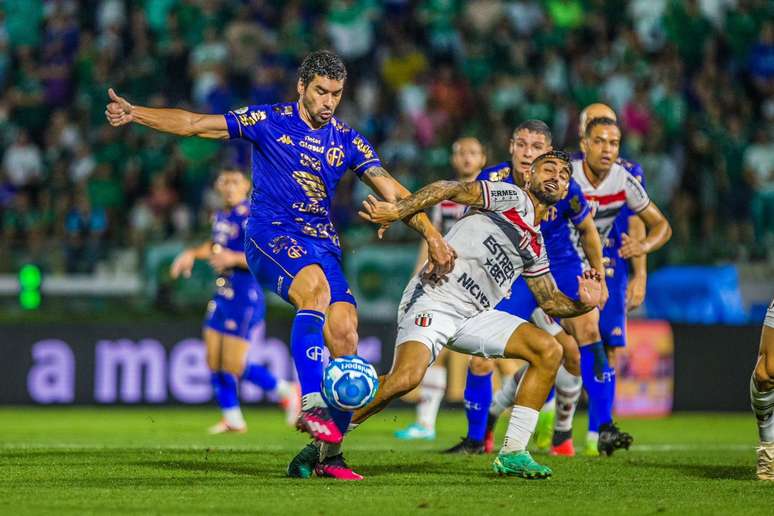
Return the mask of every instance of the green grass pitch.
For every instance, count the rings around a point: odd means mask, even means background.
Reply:
[[[680,415],[660,420],[623,420],[621,426],[635,435],[635,447],[608,458],[555,458],[536,454],[536,458],[554,468],[553,480],[531,481],[496,477],[490,470],[492,456],[443,456],[437,450],[455,443],[464,429],[464,414],[459,410],[444,410],[439,417],[439,434],[436,442],[402,443],[392,438],[392,431],[410,421],[411,410],[388,410],[368,421],[348,438],[345,453],[350,464],[367,477],[362,483],[348,483],[316,478],[306,480],[288,479],[283,474],[288,461],[308,440],[285,425],[279,410],[245,407],[250,432],[242,435],[207,436],[204,429],[218,417],[215,409],[0,408],[0,514],[93,514],[97,513],[172,514],[276,514],[280,515],[415,514],[631,514],[774,514],[774,485],[754,480],[756,431],[752,414],[720,414]],[[576,424],[576,447],[581,448],[586,420],[580,416]],[[505,421],[500,421],[498,437],[504,432]]]

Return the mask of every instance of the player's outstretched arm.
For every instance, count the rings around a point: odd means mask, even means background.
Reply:
[[[601,290],[602,277],[593,269],[585,271],[579,278],[579,301],[575,301],[562,293],[557,287],[553,276],[549,273],[534,278],[524,277],[525,281],[538,302],[539,306],[548,314],[555,317],[574,317],[588,312],[600,304]]]
[[[134,122],[156,130],[181,136],[196,136],[213,139],[227,139],[229,135],[226,121],[224,115],[214,115],[200,114],[174,108],[152,108],[140,106],[134,106],[125,99],[117,95],[111,87],[107,92],[111,100],[106,106],[105,115],[111,126],[118,127]]]
[[[483,196],[480,182],[465,183],[457,181],[442,180],[431,183],[422,188],[415,193],[395,201],[381,201],[371,195],[364,201],[359,215],[366,220],[379,224],[387,224],[413,215],[444,200],[449,199],[459,203],[477,207],[483,207]]]
[[[619,252],[621,257],[626,259],[651,253],[659,249],[671,238],[672,232],[671,227],[663,214],[652,201],[646,208],[637,214],[644,223],[647,228],[647,236],[641,240],[637,240],[626,234],[622,234],[622,245]]]
[[[397,220],[402,220],[410,227],[422,235],[427,243],[429,267],[427,273],[442,276],[453,269],[456,253],[443,238],[440,232],[434,226],[427,215],[420,208],[393,219],[384,221],[378,224],[388,225]],[[410,191],[393,178],[382,166],[370,167],[361,177],[374,191],[386,200],[381,201],[370,195],[364,203],[364,211],[366,204],[377,202],[383,203],[385,209],[393,203],[400,203],[413,197]],[[361,211],[360,216],[373,222],[374,220],[369,219],[368,212]],[[386,228],[384,225],[380,230],[380,236]]]
[[[195,260],[207,260],[212,254],[212,242],[208,240],[197,246],[186,249],[177,256],[170,267],[170,275],[174,280],[181,276],[189,279]]]
[[[605,271],[602,256],[602,243],[597,229],[592,216],[589,213],[576,227],[578,230],[582,248],[591,268],[597,271]],[[609,294],[605,280],[601,284],[602,291],[601,294],[602,298],[599,305],[601,309],[606,304]]]

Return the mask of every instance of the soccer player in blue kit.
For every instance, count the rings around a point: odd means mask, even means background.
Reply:
[[[275,292],[297,309],[291,331],[291,349],[302,390],[302,410],[296,426],[326,445],[317,457],[312,448],[306,447],[288,466],[288,475],[308,478],[314,469],[318,475],[347,479],[362,479],[347,466],[338,448],[353,414],[329,407],[321,395],[323,345],[327,345],[333,357],[356,353],[358,337],[356,304],[342,270],[339,238],[330,218],[331,200],[342,176],[349,168],[385,200],[396,201],[411,194],[385,170],[371,144],[355,130],[333,116],[341,99],[347,71],[340,57],[328,51],[317,51],[306,56],[298,70],[297,88],[298,100],[294,102],[244,107],[221,115],[198,114],[178,109],[162,109],[134,106],[110,89],[106,117],[111,125],[120,126],[133,122],[176,135],[218,139],[241,138],[252,143],[252,167],[253,189],[246,233],[246,255],[250,270],[262,286]],[[428,244],[429,272],[442,276],[453,268],[454,252],[423,212],[407,217],[405,222],[422,235]]]
[[[571,180],[565,197],[549,209],[545,218],[540,225],[549,259],[550,269],[560,291],[570,298],[578,299],[578,278],[581,274],[583,262],[572,238],[571,227],[578,231],[581,246],[592,268],[602,268],[602,245],[585,199],[577,183]],[[469,425],[467,436],[456,446],[448,451],[466,453],[482,453],[485,449],[484,438],[488,440],[497,417],[512,404],[518,383],[509,378],[493,400],[491,385],[492,361],[481,357],[472,357],[465,394]],[[477,179],[489,181],[501,181],[523,187],[533,160],[542,153],[552,150],[552,137],[549,127],[541,120],[527,120],[514,129],[510,145],[512,160],[484,169]],[[576,340],[559,330],[551,332],[564,347],[564,363],[557,374],[557,416],[552,450],[555,454],[572,455],[571,422],[581,391],[580,359]],[[539,305],[525,281],[520,278],[514,282],[509,296],[498,304],[496,309],[529,320]],[[566,319],[574,337],[583,345],[589,340],[583,332],[590,326],[596,327],[599,311],[593,310],[577,318]],[[479,414],[471,414],[471,407],[478,408]],[[602,305],[608,295],[603,288]]]
[[[247,428],[239,403],[237,383],[239,379],[247,380],[263,389],[267,393],[275,393],[285,409],[289,424],[294,424],[300,408],[297,386],[276,377],[262,365],[247,363],[247,356],[252,339],[264,323],[265,309],[263,294],[249,270],[244,250],[244,229],[249,212],[247,197],[250,191],[250,181],[240,169],[224,168],[219,172],[215,185],[225,207],[214,214],[211,239],[197,246],[185,250],[177,256],[170,269],[171,278],[190,277],[195,260],[207,260],[218,274],[215,294],[209,304],[204,324],[203,335],[214,394],[222,413],[222,419],[210,429],[210,433],[245,432]]]

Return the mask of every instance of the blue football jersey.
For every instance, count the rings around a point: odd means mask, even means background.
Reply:
[[[247,200],[230,209],[220,210],[214,214],[211,238],[213,243],[214,251],[217,252],[217,246],[236,252],[245,253],[245,225],[250,211]],[[217,284],[219,290],[226,285],[230,288],[243,292],[250,289],[257,289],[257,283],[248,269],[235,268],[222,274],[218,279]]]
[[[355,130],[333,117],[329,123],[318,129],[311,129],[299,116],[297,103],[279,103],[279,104],[247,106],[225,114],[230,137],[244,139],[252,143],[252,174],[253,190],[250,209],[252,219],[318,239],[321,245],[340,255],[339,239],[331,220],[331,202],[341,177],[349,168],[360,177],[369,168],[381,165],[378,155],[368,141]]]
[[[571,228],[578,224],[590,213],[588,204],[578,184],[571,177],[567,195],[555,205],[549,208],[547,215],[540,225],[550,263],[555,264],[568,260],[579,261],[580,257],[573,242]],[[496,181],[503,181],[514,185],[511,170],[511,163],[505,162],[484,169],[478,177],[479,180]]]

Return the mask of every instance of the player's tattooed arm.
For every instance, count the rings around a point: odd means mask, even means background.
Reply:
[[[451,248],[426,214],[419,209],[393,219],[378,222],[369,218],[366,212],[360,211],[361,217],[382,225],[379,230],[380,239],[390,223],[400,219],[410,227],[424,237],[428,247],[428,260],[429,266],[426,272],[441,277],[453,269],[456,252]],[[362,176],[364,181],[378,194],[386,201],[379,201],[374,195],[369,195],[364,204],[371,203],[380,203],[386,207],[412,197],[411,192],[391,176],[383,167],[377,166],[368,169]]]
[[[382,224],[388,223],[411,216],[446,199],[450,199],[462,204],[477,207],[482,207],[484,203],[482,194],[481,183],[477,181],[469,183],[455,181],[441,180],[430,184],[422,188],[415,193],[395,201],[388,200],[382,202],[373,196],[369,196],[363,203],[363,208],[358,214],[363,218],[371,222]]]
[[[181,136],[196,136],[213,139],[227,139],[229,135],[226,120],[223,115],[211,115],[195,113],[180,109],[160,108],[152,108],[140,106],[134,106],[125,99],[117,95],[111,87],[108,92],[111,101],[107,104],[105,112],[106,117],[111,126],[118,127],[134,122],[156,130]]]
[[[595,270],[591,269],[578,278],[579,282],[579,300],[577,301],[564,295],[557,287],[553,276],[549,273],[534,278],[524,277],[525,281],[538,302],[539,306],[548,314],[555,317],[574,317],[588,312],[600,304],[601,292],[601,278]]]
[[[576,227],[579,233],[579,237],[582,248],[591,268],[601,272],[605,270],[602,253],[602,243],[597,229],[592,216],[589,213]],[[607,286],[604,280],[601,285],[602,289],[602,298],[600,304],[600,308],[604,307],[609,296]]]

